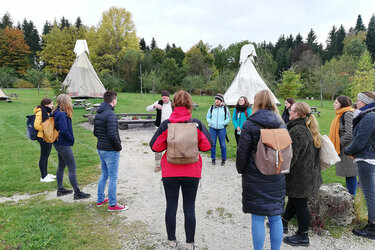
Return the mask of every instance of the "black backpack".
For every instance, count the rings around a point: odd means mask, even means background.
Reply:
[[[37,138],[38,131],[34,128],[35,115],[27,115],[26,118],[27,118],[27,122],[26,135],[30,140],[36,140]]]

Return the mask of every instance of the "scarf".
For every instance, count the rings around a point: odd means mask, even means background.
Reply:
[[[240,105],[236,105],[236,110],[239,112],[245,112],[246,109],[247,111],[248,106]]]
[[[49,114],[51,113],[52,109],[46,106],[41,106],[42,116],[42,122],[43,122],[49,118]]]
[[[352,107],[348,106],[348,107],[341,108],[337,110],[336,111],[336,116],[333,120],[329,131],[329,137],[333,144],[338,155],[340,154],[340,138],[339,133],[340,119],[342,115],[346,112],[351,111],[353,111]]]

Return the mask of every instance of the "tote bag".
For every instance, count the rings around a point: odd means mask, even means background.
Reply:
[[[331,166],[341,161],[341,160],[337,153],[333,144],[327,135],[320,135],[321,137],[321,147],[319,151],[320,161],[321,171],[327,169]]]

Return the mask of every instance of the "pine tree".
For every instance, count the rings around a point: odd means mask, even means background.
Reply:
[[[303,37],[299,34],[301,33],[298,33],[295,39],[294,43],[295,43],[294,47],[296,48],[302,43],[303,39]]]
[[[330,31],[326,42],[327,44],[326,48],[323,55],[323,59],[324,61],[328,61],[334,57],[337,53],[337,42],[336,44],[337,38],[337,30],[335,26],[333,26],[331,31]]]
[[[9,12],[6,12],[2,18],[0,22],[0,29],[5,29],[7,27],[12,28],[13,26],[13,22],[12,20]]]
[[[154,38],[153,36],[151,43],[151,44],[150,46],[152,51],[154,49],[157,48],[157,44],[155,39]]]
[[[144,51],[146,50],[146,43],[144,39],[145,38],[141,38],[139,43],[140,47],[141,50]]]
[[[314,30],[313,31],[312,27],[308,34],[306,40],[307,40],[306,45],[311,48],[315,54],[317,54],[321,55],[322,53],[322,45],[317,42],[317,36]]]
[[[286,48],[289,49],[294,49],[295,47],[294,39],[292,34],[291,34],[287,37],[286,42]]]
[[[83,25],[81,18],[78,16],[75,23],[75,27],[78,29],[82,27]]]
[[[366,40],[366,43],[368,50],[370,53],[372,57],[373,61],[375,61],[375,17],[373,14],[372,16],[369,23],[368,28]]]
[[[171,45],[170,47],[169,43],[167,43],[165,50],[167,52],[171,49]]]
[[[49,33],[53,27],[53,25],[48,22],[50,21],[46,21],[44,25],[42,35],[45,35]]]
[[[25,18],[21,27],[22,30],[24,34],[24,38],[26,43],[29,47],[31,52],[29,59],[30,64],[38,63],[37,62],[37,52],[41,50],[40,42],[40,38],[37,30],[34,25],[32,21],[28,22]]]
[[[346,36],[346,32],[344,27],[341,25],[337,32],[336,37],[337,52],[337,56],[338,56],[342,55],[344,46],[344,44],[343,42]]]
[[[357,22],[355,28],[356,32],[362,31],[366,31],[366,28],[364,24],[363,23],[361,15],[358,15]]]
[[[65,27],[69,28],[70,26],[70,24],[68,20],[63,16],[60,21],[60,28],[62,31]]]

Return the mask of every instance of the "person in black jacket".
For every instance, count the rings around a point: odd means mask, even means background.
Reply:
[[[118,122],[116,114],[114,113],[114,109],[117,103],[117,93],[113,91],[106,91],[103,96],[104,101],[97,110],[97,113],[94,120],[94,135],[98,138],[97,145],[97,151],[100,157],[102,170],[98,185],[97,208],[109,202],[108,211],[121,211],[129,208],[126,206],[119,205],[116,200],[116,195],[120,152],[122,149],[118,128]],[[108,199],[105,199],[105,195],[104,191],[108,177],[109,177],[108,188]]]
[[[265,216],[268,216],[270,224],[270,229],[271,249],[280,249],[283,236],[283,229],[281,217],[284,211],[285,187],[285,178],[283,174],[277,175],[264,175],[260,172],[255,164],[254,158],[251,152],[255,153],[260,136],[260,128],[286,128],[285,124],[282,120],[279,114],[271,92],[267,90],[262,90],[255,95],[254,102],[253,113],[243,125],[242,130],[237,149],[236,164],[238,173],[242,175],[242,195],[243,213],[252,213],[252,230],[253,246],[255,250],[263,249],[265,234],[265,229],[264,224]]]
[[[290,120],[290,111],[291,107],[295,102],[296,101],[292,98],[288,98],[284,100],[284,104],[285,104],[284,110],[282,114],[282,118],[286,125]]]

